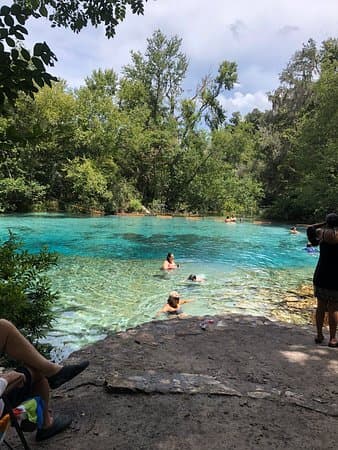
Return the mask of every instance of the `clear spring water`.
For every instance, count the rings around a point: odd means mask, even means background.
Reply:
[[[178,290],[183,298],[191,298],[193,302],[184,306],[184,311],[191,315],[209,315],[233,312],[275,318],[274,314],[287,290],[296,288],[299,284],[310,283],[318,255],[308,254],[304,249],[307,241],[304,228],[296,235],[289,234],[289,225],[267,225],[248,223],[226,224],[222,219],[208,218],[203,219],[117,216],[76,218],[58,214],[33,214],[29,215],[5,215],[0,217],[0,236],[2,243],[8,236],[8,227],[23,240],[27,249],[35,251],[44,245],[59,253],[59,265],[50,271],[53,287],[61,295],[55,306],[56,316],[53,330],[46,340],[56,347],[56,356],[65,357],[72,351],[106,336],[108,332],[120,331],[151,320],[166,301],[169,291]],[[169,250],[175,254],[175,260],[181,264],[178,270],[166,273],[158,269]],[[204,283],[193,283],[185,281],[191,272],[202,275],[207,279]],[[290,320],[286,313],[285,320]]]

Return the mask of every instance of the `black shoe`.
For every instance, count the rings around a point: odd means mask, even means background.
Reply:
[[[53,423],[50,427],[42,429],[39,429],[36,434],[36,440],[39,441],[45,440],[50,438],[55,435],[61,432],[70,426],[72,420],[71,418],[67,416],[59,415],[54,418]]]
[[[69,381],[79,374],[88,367],[89,361],[86,360],[78,364],[64,366],[54,375],[47,377],[48,382],[51,389],[55,389],[59,387],[63,384]]]

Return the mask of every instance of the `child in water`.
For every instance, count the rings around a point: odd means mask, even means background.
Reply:
[[[161,313],[165,313],[169,316],[181,316],[182,318],[183,311],[181,307],[181,305],[186,304],[184,303],[189,303],[193,300],[185,299],[181,299],[179,293],[176,291],[172,291],[169,295],[167,302],[156,315],[157,316],[161,314]]]
[[[187,280],[187,281],[198,282],[202,282],[206,280],[201,276],[193,274],[190,274]]]

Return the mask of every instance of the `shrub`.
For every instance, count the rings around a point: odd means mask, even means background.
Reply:
[[[0,246],[0,305],[1,317],[13,322],[17,327],[33,344],[37,344],[37,340],[46,335],[46,332],[50,329],[53,316],[51,308],[53,303],[57,297],[57,293],[51,291],[51,284],[49,279],[45,273],[49,267],[56,264],[57,260],[57,254],[49,252],[46,248],[42,248],[38,253],[32,254],[27,251],[22,249],[23,244],[17,238],[13,233],[9,232],[9,239]]]

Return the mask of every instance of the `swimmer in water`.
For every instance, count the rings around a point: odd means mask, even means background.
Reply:
[[[194,274],[190,274],[188,278],[187,277],[187,281],[198,282],[203,282],[206,280],[202,277]]]
[[[174,254],[169,252],[167,255],[166,260],[164,260],[164,261],[161,268],[163,270],[170,270],[175,269],[179,267],[179,264],[176,264],[174,260]]]
[[[172,291],[169,295],[167,302],[156,315],[157,316],[161,314],[161,313],[165,313],[169,316],[180,316],[182,317],[183,312],[181,306],[182,305],[186,303],[189,303],[193,300],[185,299],[181,299],[179,293],[176,291]]]

